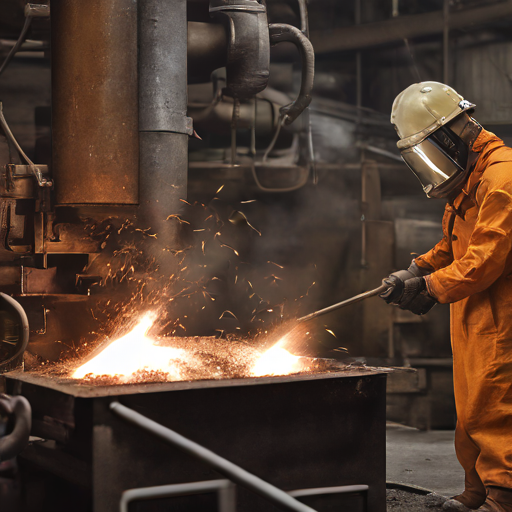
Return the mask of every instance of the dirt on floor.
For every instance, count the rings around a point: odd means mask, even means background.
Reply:
[[[443,503],[447,499],[442,496],[433,493],[425,495],[413,493],[398,489],[387,489],[387,512],[426,512],[441,511]]]

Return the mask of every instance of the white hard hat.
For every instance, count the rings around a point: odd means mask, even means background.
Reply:
[[[468,144],[460,138],[460,134],[450,129],[450,123],[461,114],[475,107],[475,105],[467,101],[451,87],[438,82],[422,82],[411,85],[397,96],[392,107],[391,120],[400,138],[397,145],[404,160],[421,182],[425,191],[429,197],[445,197],[449,191],[451,183],[460,182],[461,173],[466,173],[468,157]]]

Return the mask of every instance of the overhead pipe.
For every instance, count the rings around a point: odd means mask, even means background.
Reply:
[[[311,32],[311,37],[316,53],[323,53],[363,49],[391,43],[401,42],[405,39],[414,38],[436,34],[441,34],[445,29],[445,14],[443,10],[423,14],[400,16],[384,21],[339,28],[329,30]],[[448,26],[450,30],[480,26],[505,19],[512,16],[512,0],[507,0],[496,4],[480,6],[452,12],[449,18]]]
[[[189,113],[194,121],[195,128],[200,134],[200,130],[205,130],[219,134],[229,134],[231,125],[233,106],[233,100],[225,98],[216,103],[204,108],[199,108],[189,107]],[[260,136],[271,136],[275,128],[275,116],[274,111],[279,110],[279,105],[270,102],[265,100],[255,99],[258,103],[256,119],[254,115],[254,104],[248,102],[240,105],[240,113],[238,119],[238,128],[245,129],[250,129],[255,122],[256,133]]]
[[[188,74],[188,79],[189,83],[202,83],[209,82],[211,74],[214,70],[226,66],[228,41],[227,33],[222,24],[213,23],[195,22],[188,21],[188,28],[187,58]]]
[[[296,100],[289,105],[282,108],[281,113],[284,118],[284,124],[291,124],[304,110],[311,103],[314,80],[314,72],[315,52],[308,38],[298,29],[290,25],[284,24],[269,24],[270,43],[273,45],[283,42],[290,42],[294,44],[299,51],[301,57],[302,71],[301,85],[299,94]]]

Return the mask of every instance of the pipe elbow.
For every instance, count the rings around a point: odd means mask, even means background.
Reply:
[[[12,432],[4,437],[0,438],[0,462],[11,459],[18,455],[28,444],[32,423],[32,413],[30,404],[26,398],[22,396],[18,396],[10,397],[6,395],[0,395],[0,412],[12,417],[14,422],[14,426]]]

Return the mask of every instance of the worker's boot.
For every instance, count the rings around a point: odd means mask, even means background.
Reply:
[[[484,504],[486,497],[486,489],[475,469],[465,473],[465,489],[463,493],[448,500],[443,504],[443,510],[457,512],[466,512],[477,509]]]
[[[458,495],[452,498],[447,500],[443,505],[443,510],[447,511],[460,512],[469,512],[473,510],[480,510],[480,506],[484,504],[485,500],[485,496],[470,494],[465,491],[460,495]]]
[[[481,507],[477,509],[477,512],[512,512],[512,489],[505,488],[501,487],[488,487],[488,493],[485,502]]]

